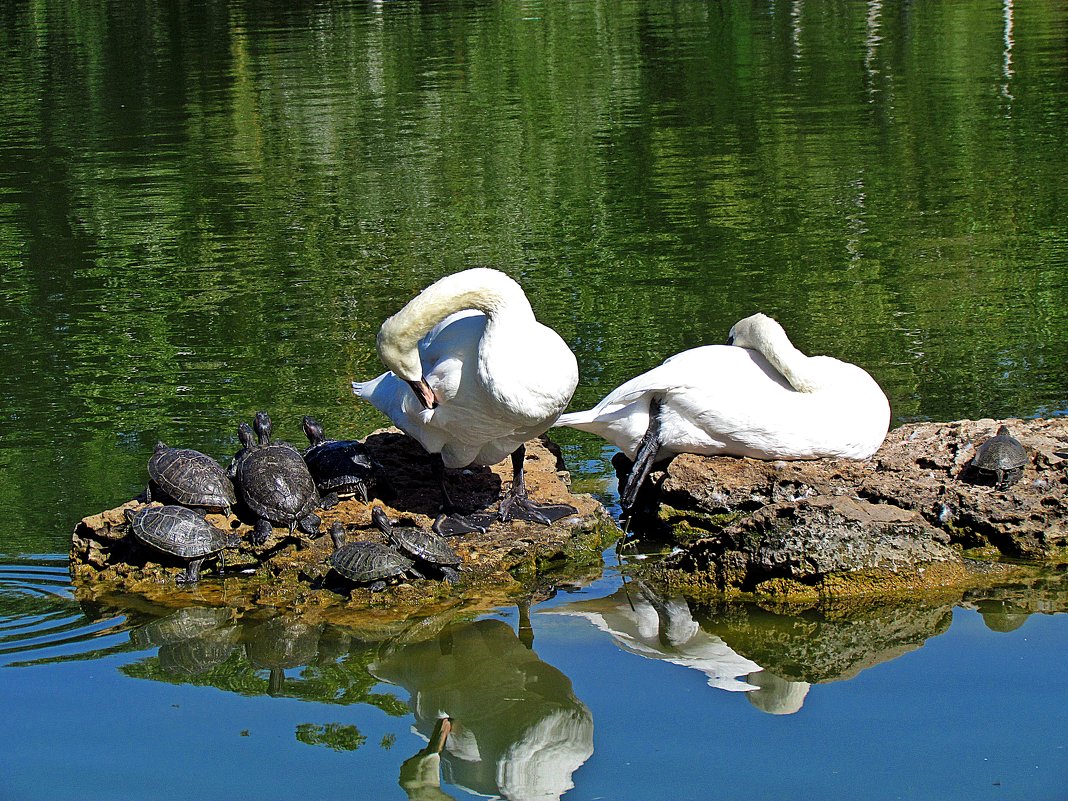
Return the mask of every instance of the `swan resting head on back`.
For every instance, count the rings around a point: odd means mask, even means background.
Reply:
[[[889,427],[890,409],[886,396],[875,380],[860,367],[826,356],[808,356],[793,346],[780,323],[759,312],[738,322],[731,329],[727,345],[704,346],[685,351],[614,389],[592,409],[562,415],[556,424],[596,433],[614,444],[635,462],[620,497],[624,511],[628,511],[654,462],[684,452],[706,455],[732,455],[771,460],[830,458],[868,459],[880,448]]]
[[[545,433],[570,401],[579,380],[575,356],[556,332],[538,321],[520,285],[501,271],[479,267],[447,276],[426,288],[380,326],[377,343],[380,358],[389,371],[367,382],[353,382],[354,394],[369,401],[432,454],[440,454],[441,466],[450,468],[493,464],[511,454],[514,482],[502,500],[498,515],[503,520],[520,517],[547,523],[576,511],[568,505],[538,505],[526,497],[523,467],[526,441]]]

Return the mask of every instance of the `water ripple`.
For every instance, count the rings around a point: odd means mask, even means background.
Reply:
[[[52,662],[97,658],[105,653],[129,648],[129,637],[122,634],[129,628],[124,616],[115,616],[92,620],[73,596],[66,558],[54,556],[19,558],[4,557],[0,562],[0,666],[22,666]],[[32,653],[34,659],[16,661],[13,657]]]

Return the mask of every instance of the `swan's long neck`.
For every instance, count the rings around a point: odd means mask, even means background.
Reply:
[[[824,383],[816,362],[793,346],[784,329],[774,319],[758,313],[737,323],[732,330],[732,339],[736,345],[759,351],[767,360],[790,384],[797,392],[813,392],[822,388]]]
[[[377,341],[379,354],[384,365],[405,381],[418,381],[422,376],[418,347],[420,340],[439,322],[455,312],[472,309],[483,312],[492,321],[506,311],[509,319],[533,318],[533,312],[523,290],[513,279],[495,269],[477,268],[444,277],[428,287],[382,324]]]
[[[784,335],[783,341],[775,343],[775,347],[761,351],[770,364],[785,378],[797,392],[813,392],[821,388],[822,383],[812,368],[812,364],[809,357],[793,346]]]

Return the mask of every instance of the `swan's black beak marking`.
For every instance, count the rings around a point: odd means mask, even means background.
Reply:
[[[727,339],[725,343],[726,345],[731,346],[734,344],[734,338],[732,335],[728,335]]]
[[[422,378],[417,381],[409,381],[407,382],[419,400],[424,409],[432,409],[437,407],[438,403],[434,395],[425,378]]]

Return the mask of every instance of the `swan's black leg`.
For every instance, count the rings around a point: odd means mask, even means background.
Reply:
[[[635,503],[639,489],[649,474],[655,461],[660,448],[659,436],[661,424],[660,418],[661,402],[659,398],[654,396],[650,402],[650,418],[649,425],[638,446],[630,473],[620,493],[620,502],[623,513],[627,515]]]
[[[432,472],[439,486],[442,500],[441,507],[443,514],[439,515],[433,527],[434,531],[445,536],[452,536],[474,532],[485,533],[486,527],[470,517],[459,513],[456,506],[448,492],[446,484],[446,470],[440,454],[434,454],[431,462]]]
[[[524,470],[525,445],[520,445],[511,455],[513,474],[512,485],[502,498],[499,506],[498,517],[502,523],[514,519],[520,519],[542,523],[548,525],[566,516],[577,514],[578,510],[574,507],[567,504],[540,504],[530,500],[527,495]]]

